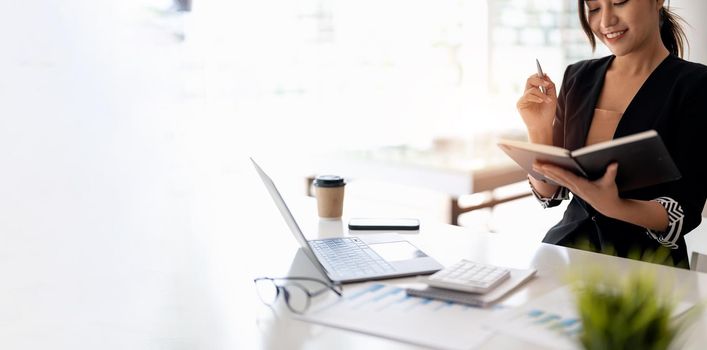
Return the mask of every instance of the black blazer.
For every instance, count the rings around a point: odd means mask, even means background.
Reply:
[[[669,260],[662,263],[688,268],[687,252],[683,236],[700,224],[702,211],[707,194],[707,94],[707,67],[669,55],[649,76],[626,109],[617,127],[614,138],[652,129],[657,130],[683,176],[679,180],[646,188],[620,193],[620,197],[643,200],[651,200],[661,197],[673,199],[678,205],[668,210],[673,234],[654,233],[658,238],[649,234],[645,228],[604,216],[580,198],[573,196],[562,220],[548,231],[543,241],[549,243],[613,253],[619,256],[640,259],[643,254],[656,251],[664,247],[669,248]],[[609,56],[599,59],[583,61],[569,66],[566,70],[558,98],[558,105],[553,127],[553,144],[573,150],[584,146],[606,73],[615,56]],[[548,206],[558,205],[558,201]]]

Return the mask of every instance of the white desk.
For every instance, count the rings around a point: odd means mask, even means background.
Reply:
[[[695,300],[707,298],[707,275],[685,270],[671,268],[546,244],[511,241],[494,234],[471,232],[455,226],[423,222],[420,233],[405,236],[410,240],[444,264],[451,264],[461,258],[469,258],[473,260],[519,268],[533,266],[539,271],[536,279],[503,301],[506,305],[518,305],[563,285],[563,279],[569,268],[597,266],[613,271],[620,271],[638,267],[652,269],[665,281],[672,281],[686,293],[686,298]],[[257,314],[268,326],[260,330],[260,336],[253,336],[253,344],[270,346],[273,340],[275,347],[288,347],[287,344],[301,344],[309,348],[321,349],[341,347],[341,344],[353,344],[357,347],[402,348],[416,348],[409,345],[326,327],[308,324],[298,321],[285,318],[275,319],[269,311],[262,311]],[[335,236],[348,233],[344,225],[347,220],[345,216],[342,222],[319,222],[317,229],[317,219],[305,220],[303,225],[306,232],[316,233],[308,238]],[[533,345],[503,336],[494,336],[482,347],[487,349],[534,348]],[[691,332],[689,345],[703,344],[707,338],[704,332]],[[697,327],[703,329],[707,318],[703,315]],[[410,277],[391,281],[400,283],[411,282]],[[362,210],[374,212],[382,208],[371,208]],[[302,212],[299,217],[307,217]],[[281,331],[285,331],[280,335],[274,335]]]
[[[246,194],[245,201],[232,202],[239,192],[222,186],[210,188],[205,180],[195,193],[140,186],[127,192],[115,191],[111,201],[102,201],[97,209],[92,199],[104,198],[105,190],[63,203],[36,203],[35,212],[43,214],[55,213],[45,219],[24,206],[8,213],[3,222],[4,241],[0,248],[0,347],[7,349],[306,349],[359,348],[411,349],[416,347],[393,341],[283,318],[278,319],[258,300],[252,281],[254,276],[283,276],[290,268],[297,246],[272,203],[251,171],[252,196]],[[459,227],[423,221],[421,233],[409,236],[410,240],[443,263],[449,264],[463,257],[485,262],[517,267],[536,266],[539,277],[506,302],[519,303],[548,291],[561,284],[560,277],[567,267],[594,264],[613,269],[624,269],[641,263],[536,243],[504,241],[501,237],[471,231]],[[314,199],[298,198],[290,201],[305,231],[315,236],[341,235],[343,222],[319,222],[314,215]],[[657,272],[674,276],[688,293],[688,297],[707,296],[707,275],[651,265]],[[347,203],[346,213],[358,215],[404,215],[393,208]],[[530,348],[527,344],[505,337],[495,337],[485,344],[485,349]],[[707,342],[706,332],[693,332],[691,344],[701,345]],[[699,328],[707,324],[703,316]]]

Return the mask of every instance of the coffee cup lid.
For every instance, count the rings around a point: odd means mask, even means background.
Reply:
[[[344,180],[341,176],[333,175],[318,175],[314,181],[314,185],[320,187],[340,187],[346,185]]]

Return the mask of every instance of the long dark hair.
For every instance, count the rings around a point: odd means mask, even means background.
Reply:
[[[662,7],[660,11],[660,34],[663,43],[670,53],[682,58],[685,51],[685,46],[689,47],[689,43],[682,27],[680,23],[686,23],[681,17],[674,13],[669,8]],[[587,36],[594,52],[596,46],[596,40],[587,20],[585,4],[585,0],[578,0],[578,10],[580,22],[583,30]]]

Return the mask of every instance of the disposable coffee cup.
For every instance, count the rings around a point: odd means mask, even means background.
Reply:
[[[317,199],[318,214],[320,218],[331,219],[336,219],[342,217],[345,182],[342,177],[334,175],[321,175],[316,177],[313,183],[315,190],[315,195]]]

